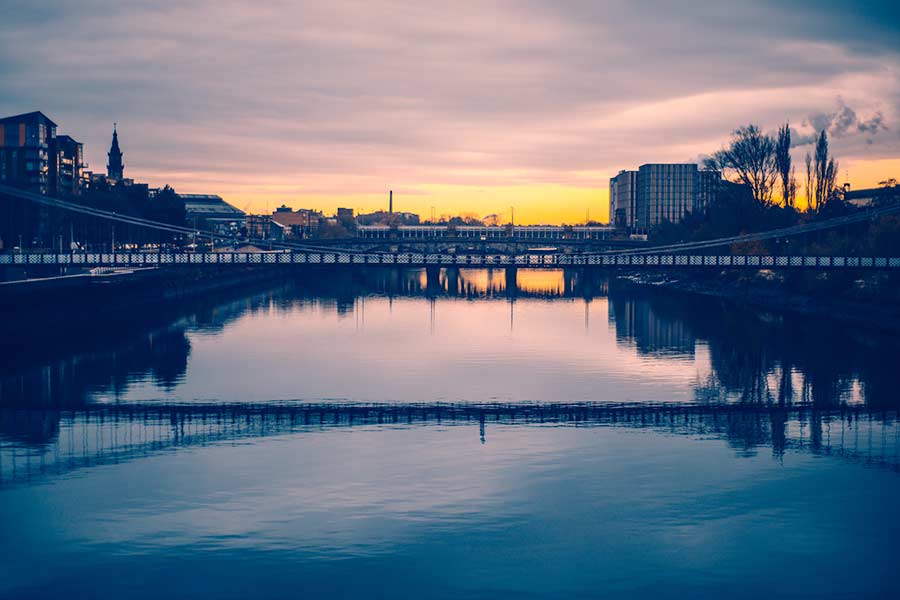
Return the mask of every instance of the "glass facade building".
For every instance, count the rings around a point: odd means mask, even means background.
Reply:
[[[653,163],[640,166],[637,171],[623,171],[610,180],[610,209],[611,219],[616,226],[632,233],[645,234],[664,222],[677,223],[689,213],[703,211],[714,201],[718,193],[721,177],[720,172],[701,170],[694,163],[674,164]]]
[[[610,223],[618,229],[630,227],[634,220],[637,202],[637,171],[621,171],[618,175],[610,180]]]

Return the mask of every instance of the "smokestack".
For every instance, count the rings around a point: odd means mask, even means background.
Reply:
[[[392,189],[389,193],[389,213],[392,214],[393,212],[393,203],[392,196],[393,194]]]

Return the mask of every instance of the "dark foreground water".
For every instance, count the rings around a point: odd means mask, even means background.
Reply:
[[[829,323],[757,313],[709,301],[555,273],[519,273],[516,290],[507,285],[502,272],[464,271],[427,286],[423,273],[357,273],[248,290],[133,314],[107,311],[31,324],[27,336],[7,322],[0,350],[0,598],[471,597],[475,598],[668,597],[896,597],[900,592],[900,473],[898,340]]]

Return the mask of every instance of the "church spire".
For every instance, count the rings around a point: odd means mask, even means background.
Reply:
[[[117,130],[116,124],[114,122],[114,128],[111,147],[108,153],[108,178],[118,180],[123,179],[124,165],[122,161],[123,154],[120,149],[118,141]]]

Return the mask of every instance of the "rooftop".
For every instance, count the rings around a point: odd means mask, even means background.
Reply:
[[[844,200],[865,199],[883,196],[892,196],[896,195],[900,196],[900,186],[895,187],[884,187],[856,190],[852,190],[845,193]]]
[[[0,118],[0,123],[9,122],[18,122],[34,118],[41,118],[46,121],[51,126],[55,127],[58,125],[50,119],[45,114],[40,111],[32,111],[32,112]]]
[[[203,194],[179,194],[185,205],[185,210],[189,215],[202,216],[209,216],[216,215],[236,217],[246,214],[239,209],[227,203],[219,195]]]

